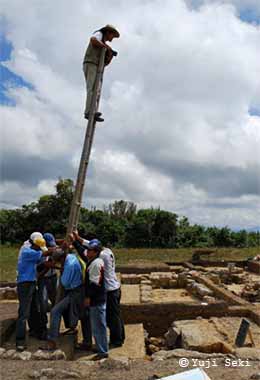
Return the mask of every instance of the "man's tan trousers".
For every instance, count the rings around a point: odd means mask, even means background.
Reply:
[[[86,84],[87,95],[86,99],[85,114],[88,113],[89,113],[92,99],[94,88],[96,78],[98,67],[96,64],[88,62],[83,64],[83,71],[85,76]]]

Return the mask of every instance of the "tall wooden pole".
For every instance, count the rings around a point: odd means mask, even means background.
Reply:
[[[66,239],[68,239],[68,235],[77,228],[80,212],[82,201],[86,175],[89,162],[94,135],[96,124],[95,115],[98,110],[100,100],[104,68],[104,64],[106,49],[102,48],[100,59],[98,67],[94,89],[91,104],[83,148],[79,167],[77,179],[70,211],[68,224],[67,229]]]

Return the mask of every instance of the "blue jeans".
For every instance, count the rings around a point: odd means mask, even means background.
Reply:
[[[66,295],[60,302],[55,305],[51,311],[50,316],[50,328],[49,332],[48,339],[53,340],[55,340],[59,335],[60,325],[62,316],[65,311],[69,308],[70,304],[70,299],[69,295]]]
[[[38,293],[39,299],[40,313],[40,317],[41,321],[40,322],[41,332],[42,334],[47,333],[47,325],[48,321],[47,314],[49,307],[49,303],[48,301],[50,300],[53,307],[55,304],[56,291],[57,283],[57,276],[55,275],[53,276],[40,278],[38,281]]]
[[[69,290],[65,290],[65,295],[63,299],[55,305],[51,311],[50,316],[50,327],[48,339],[55,340],[59,335],[60,326],[61,318],[64,318],[65,326],[68,328],[76,328],[77,324],[80,317],[80,313],[82,301],[82,286]],[[65,320],[66,315],[66,322]]]
[[[94,337],[98,352],[98,353],[107,354],[108,352],[107,332],[106,329],[107,325],[106,324],[106,305],[104,302],[103,304],[95,306],[91,306],[90,309],[90,316],[92,332]]]
[[[57,275],[53,275],[49,277],[44,277],[38,280],[38,287],[40,295],[39,294],[40,301],[41,303],[41,299],[44,306],[44,311],[48,311],[49,304],[48,306],[48,300],[50,300],[53,307],[55,304],[56,295],[57,283]]]
[[[18,318],[16,326],[16,345],[24,345],[26,336],[26,321],[29,320],[31,307],[33,301],[36,296],[36,282],[24,282],[22,283],[18,283],[17,288],[18,297],[19,303]]]

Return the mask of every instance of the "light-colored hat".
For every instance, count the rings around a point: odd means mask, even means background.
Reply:
[[[33,244],[34,244],[40,248],[43,252],[47,252],[48,250],[48,248],[46,246],[46,241],[42,238],[37,237],[33,239]]]
[[[43,235],[39,232],[33,232],[30,236],[30,240],[32,241],[37,238],[43,239]]]
[[[100,30],[104,32],[107,31],[113,32],[115,36],[115,38],[119,38],[120,37],[120,33],[119,32],[116,28],[116,27],[110,24],[107,24],[107,25],[100,29]]]

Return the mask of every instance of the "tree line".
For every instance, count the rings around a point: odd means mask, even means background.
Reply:
[[[89,239],[97,237],[106,245],[117,247],[142,248],[173,248],[196,247],[254,247],[259,246],[260,232],[233,231],[227,227],[208,227],[190,223],[187,217],[180,217],[176,214],[159,208],[140,209],[132,202],[121,200],[108,205],[101,210],[95,208],[87,209],[82,207],[78,229],[80,234]],[[66,232],[66,227],[73,194],[73,181],[69,179],[60,179],[56,186],[56,193],[51,195],[44,195],[37,201],[16,209],[0,209],[1,243],[20,243],[28,238],[32,231],[51,232],[58,238],[63,238]]]

